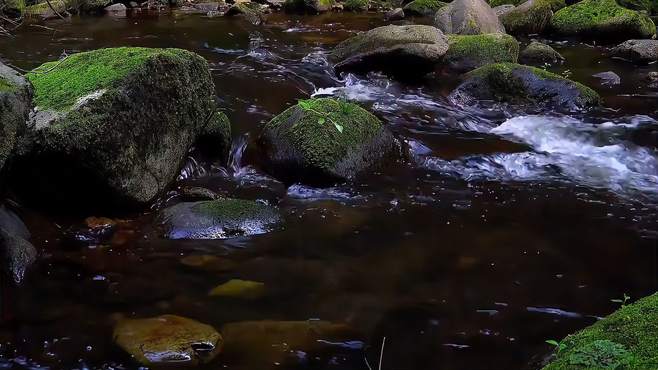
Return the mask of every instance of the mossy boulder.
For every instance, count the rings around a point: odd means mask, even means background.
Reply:
[[[0,181],[2,178],[2,172],[3,168],[13,151],[18,135],[22,134],[25,130],[29,112],[31,108],[32,90],[31,86],[24,77],[20,75],[14,70],[0,62]]]
[[[618,4],[626,8],[634,10],[643,11],[649,14],[658,14],[658,0],[618,0]]]
[[[367,0],[348,0],[344,2],[343,6],[345,10],[350,11],[356,11],[354,12],[364,11],[368,10],[369,6],[369,1]]]
[[[551,21],[551,26],[554,31],[562,35],[575,36],[580,35],[603,40],[609,39],[652,38],[656,36],[656,26],[646,14],[619,6],[614,0],[585,0],[564,8],[555,13]]]
[[[658,40],[627,40],[611,50],[611,55],[634,62],[644,64],[649,63],[658,62]]]
[[[437,0],[414,0],[404,6],[403,10],[407,15],[426,16],[431,16],[435,15],[437,11],[449,3]]]
[[[591,89],[581,84],[538,68],[510,63],[499,63],[487,65],[465,74],[465,80],[450,94],[449,99],[457,104],[472,104],[478,101],[490,101],[526,105],[532,108],[546,108],[568,110],[578,110],[598,105],[600,101],[599,95]]]
[[[516,6],[523,2],[523,0],[492,0],[488,2],[491,7],[494,8],[504,5],[511,5]]]
[[[68,16],[67,10],[72,8],[71,7],[68,1],[62,0],[51,0],[50,5],[45,1],[39,2],[35,4],[24,7],[24,14],[26,18],[32,18],[49,19],[58,18],[59,15],[64,16]]]
[[[503,34],[486,34],[484,35],[448,35],[449,47],[448,51],[444,57],[443,63],[450,69],[460,72],[466,72],[491,63],[507,62],[516,63],[519,55],[519,44],[515,38],[509,35]]]
[[[153,367],[171,367],[178,368],[186,366],[193,366],[209,362],[219,354],[223,347],[223,338],[213,327],[188,318],[174,315],[163,315],[156,317],[141,319],[131,319],[121,318],[115,325],[113,337],[118,346],[134,357],[137,361],[146,366]]]
[[[605,318],[577,333],[566,337],[560,343],[562,348],[555,356],[554,360],[546,366],[543,370],[625,369],[629,370],[652,369],[658,368],[658,313],[658,294],[654,294],[622,308]]]
[[[524,64],[531,64],[538,65],[562,63],[564,59],[561,54],[560,54],[549,45],[536,41],[532,41],[519,55],[519,61]]]
[[[238,199],[225,198],[211,201],[185,202],[177,204],[164,210],[160,216],[160,220],[165,229],[165,236],[170,239],[224,239],[234,237],[261,234],[280,228],[283,222],[283,218],[276,208],[253,201]]]
[[[543,32],[550,25],[550,21],[553,15],[553,11],[549,2],[545,0],[529,0],[502,15],[500,19],[508,33],[516,35],[539,34]]]
[[[353,178],[359,173],[382,164],[384,159],[393,155],[398,147],[392,134],[387,130],[379,119],[356,104],[327,98],[302,101],[289,108],[266,124],[260,136],[260,140],[264,150],[266,169],[275,176],[289,182],[305,181],[311,183],[320,183],[330,180]]]
[[[35,112],[31,117],[26,134],[17,148],[16,188],[32,199],[46,197],[52,200],[89,207],[128,205],[142,205],[155,199],[177,176],[191,147],[200,140],[212,143],[216,152],[228,153],[230,126],[225,114],[217,112],[214,88],[207,62],[197,54],[179,49],[155,49],[122,47],[74,54],[60,61],[46,63],[26,76],[34,87]]]
[[[331,10],[335,4],[335,0],[286,0],[283,7],[286,12],[305,13],[310,13],[315,14],[325,12]]]
[[[376,28],[343,41],[333,49],[328,57],[338,72],[345,70],[357,70],[361,71],[376,70],[382,70],[393,74],[416,75],[428,73],[440,62],[443,56],[448,49],[448,41],[441,31],[432,26],[420,25],[411,25],[405,26],[390,25]]]
[[[229,8],[225,14],[227,16],[242,16],[246,19],[251,23],[255,25],[259,25],[265,22],[265,14],[262,5],[255,2],[240,1],[235,3]]]
[[[477,34],[500,33],[505,33],[504,27],[491,7],[484,0],[455,0],[437,11],[434,20],[436,27],[447,34]]]

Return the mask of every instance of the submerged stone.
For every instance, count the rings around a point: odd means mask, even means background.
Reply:
[[[267,170],[274,176],[293,182],[303,181],[315,183],[352,178],[364,171],[380,165],[386,158],[394,156],[398,146],[393,136],[378,118],[356,104],[327,98],[301,101],[277,116],[264,126],[260,139],[263,146]]]
[[[550,46],[541,42],[533,41],[520,53],[519,60],[521,63],[528,64],[542,65],[546,63],[553,64],[563,62],[565,58]]]
[[[584,0],[564,8],[555,13],[551,21],[552,27],[558,34],[578,36],[584,35],[598,39],[608,39],[651,38],[656,36],[656,26],[646,14],[621,7],[613,0]]]
[[[277,229],[282,225],[283,219],[277,209],[254,201],[238,199],[225,198],[211,201],[189,202],[180,203],[164,210],[161,216],[161,221],[165,228],[166,237],[172,239],[224,239],[234,237],[261,234]]]
[[[639,63],[647,63],[658,62],[658,40],[628,40],[612,49],[611,54],[614,56],[634,62]]]
[[[594,106],[600,104],[600,98],[598,94],[588,87],[560,76],[538,68],[509,63],[499,63],[485,66],[475,70],[465,75],[465,80],[450,94],[449,99],[457,104],[471,104],[476,101],[484,100],[527,105],[557,109],[576,110]]]
[[[446,34],[472,34],[505,33],[504,27],[491,7],[484,0],[456,0],[443,7],[436,13],[434,20],[437,27]]]
[[[27,194],[85,206],[141,205],[152,201],[175,179],[187,156],[189,150],[201,137],[213,141],[221,153],[228,153],[230,125],[225,115],[216,111],[214,87],[207,62],[196,54],[180,49],[123,48],[101,49],[72,55],[60,61],[47,63],[27,75],[34,87],[36,112],[31,118],[26,136],[20,147],[17,180],[19,190],[28,189]]]
[[[421,16],[432,16],[440,9],[449,3],[437,0],[414,0],[404,6],[403,11],[404,9],[405,14]]]
[[[334,68],[338,71],[349,69],[364,70],[385,70],[394,74],[413,75],[421,75],[431,71],[444,55],[448,48],[447,40],[441,31],[434,27],[422,25],[415,25],[403,26],[389,25],[376,28],[343,41],[333,49],[329,56],[330,61],[334,64]]]
[[[514,37],[504,34],[486,34],[484,35],[449,35],[448,37],[450,46],[444,58],[443,63],[451,69],[460,72],[464,72],[472,70],[488,64],[502,62],[508,62],[517,63],[519,52],[519,44]]]
[[[144,365],[157,367],[168,366],[191,366],[209,362],[221,352],[223,345],[223,338],[213,327],[188,318],[172,315],[163,315],[157,317],[142,319],[120,319],[114,329],[113,339],[120,347],[133,356],[136,360]]]
[[[12,153],[17,140],[17,136],[21,134],[25,131],[28,114],[31,108],[32,89],[27,80],[14,70],[0,62],[0,180],[2,175],[1,171]]]
[[[209,296],[246,299],[250,300],[259,298],[263,296],[265,292],[265,284],[261,282],[243,280],[239,279],[233,279],[214,288],[209,292]]]
[[[598,73],[593,75],[593,77],[599,78],[601,80],[601,84],[605,86],[611,86],[618,85],[622,82],[620,76],[615,73],[611,71],[606,71],[608,72],[604,72]]]

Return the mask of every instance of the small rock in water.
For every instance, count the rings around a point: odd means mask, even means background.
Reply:
[[[115,327],[113,336],[116,343],[143,365],[150,366],[192,366],[209,362],[223,349],[223,338],[213,327],[188,318],[172,315],[163,315],[157,317],[142,319],[120,319]]]
[[[645,63],[658,62],[658,40],[628,40],[612,49],[611,54],[616,57],[632,61],[638,63]]]
[[[209,296],[236,298],[251,300],[259,298],[263,296],[265,292],[265,284],[261,282],[252,281],[237,279],[233,279],[216,287],[209,292]]]
[[[519,62],[526,64],[542,65],[546,63],[552,64],[556,63],[560,63],[564,61],[564,57],[550,46],[541,42],[533,41],[519,54]]]
[[[384,18],[388,21],[393,21],[400,20],[405,18],[405,14],[403,9],[401,8],[395,8],[385,13]]]
[[[190,267],[195,268],[206,271],[221,272],[230,271],[234,269],[236,265],[235,261],[229,259],[211,255],[190,255],[182,258],[180,262],[184,265]]]
[[[605,86],[610,86],[619,85],[621,81],[620,76],[615,73],[611,71],[606,71],[608,72],[604,72],[598,73],[593,75],[593,77],[599,78],[601,80],[601,84]]]
[[[194,200],[214,200],[220,198],[220,195],[213,191],[209,189],[201,187],[184,187],[180,189],[181,195],[186,198],[191,198]]]
[[[118,3],[106,7],[104,8],[105,12],[109,13],[111,15],[125,15],[127,10],[127,8],[124,4],[120,3]]]

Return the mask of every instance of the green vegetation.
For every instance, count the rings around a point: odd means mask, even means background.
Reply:
[[[227,198],[209,201],[204,201],[195,203],[192,210],[204,216],[219,220],[242,220],[257,217],[271,218],[272,214],[276,215],[272,208],[257,202],[249,200]]]
[[[656,26],[647,15],[620,6],[613,0],[585,0],[557,11],[551,21],[551,26],[560,33],[570,35],[604,33],[608,34],[623,33],[625,38],[635,37],[650,38],[654,36],[656,32]]]
[[[414,0],[406,5],[404,8],[404,11],[410,14],[415,15],[429,16],[433,15],[440,9],[449,3],[437,0]]]
[[[519,5],[524,0],[491,0],[489,3],[492,8],[502,5],[509,5],[507,4],[514,5]]]
[[[623,307],[606,318],[575,334],[568,336],[559,343],[564,348],[556,354],[556,359],[545,368],[545,370],[614,369],[651,369],[658,368],[658,303],[658,293]]]
[[[16,91],[16,86],[9,81],[1,77],[0,78],[0,93],[5,92],[12,92]]]
[[[123,47],[118,48],[102,49],[71,55],[60,61],[49,62],[44,64],[26,76],[33,85],[35,92],[34,102],[39,108],[61,111],[69,109],[81,98],[101,90],[114,88],[124,78],[137,69],[151,58],[162,56],[174,58],[186,57],[190,52],[178,49],[158,49]]]
[[[346,0],[344,4],[344,8],[345,10],[354,11],[363,11],[368,10],[369,5],[369,1],[367,0]]]
[[[455,62],[459,60],[470,59],[474,67],[469,69],[476,68],[490,63],[509,62],[516,63],[518,58],[519,50],[519,44],[514,37],[504,34],[484,34],[480,35],[448,35],[449,44],[449,48],[444,58],[447,63]]]

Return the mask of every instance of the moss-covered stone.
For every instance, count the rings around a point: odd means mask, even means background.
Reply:
[[[658,294],[654,294],[624,307],[591,326],[575,334],[568,336],[561,341],[561,349],[556,355],[555,360],[545,367],[544,370],[613,369],[641,370],[658,368],[658,335]]]
[[[53,9],[62,16],[70,7],[69,4],[66,0],[51,0],[50,5],[44,1],[37,3],[33,5],[26,6],[24,9],[24,15],[29,18],[53,18],[58,16],[53,10]]]
[[[331,10],[335,4],[335,0],[286,0],[284,4],[284,10],[287,12],[293,12],[310,13],[315,14],[325,12]]]
[[[17,137],[25,131],[28,114],[31,107],[32,89],[28,82],[14,70],[0,62],[0,181],[3,168],[13,151],[16,143]]]
[[[550,46],[533,40],[519,55],[519,61],[524,64],[544,65],[546,63],[553,64],[562,62],[565,59],[559,53]]]
[[[551,3],[545,0],[528,0],[500,17],[500,19],[508,33],[517,35],[536,34],[542,33],[549,25],[554,12],[551,7]]]
[[[343,5],[345,10],[350,11],[364,11],[368,10],[369,6],[369,1],[367,0],[346,0]]]
[[[286,110],[267,123],[261,135],[261,141],[264,148],[268,171],[279,178],[292,181],[320,182],[327,180],[352,178],[360,172],[379,165],[384,158],[391,155],[396,149],[397,145],[392,135],[383,125],[379,119],[364,109],[352,103],[326,98],[303,101]]]
[[[444,57],[444,62],[450,69],[461,72],[469,71],[491,63],[508,62],[516,63],[518,58],[519,50],[519,44],[514,37],[504,34],[486,34],[484,35],[448,35],[449,47],[448,51]]]
[[[551,25],[556,32],[565,35],[585,35],[589,37],[605,39],[651,38],[656,35],[656,27],[652,20],[645,14],[619,6],[614,0],[585,0],[559,10],[552,18]]]
[[[541,108],[545,107],[557,109],[576,110],[598,105],[600,101],[599,95],[591,89],[581,84],[538,68],[509,63],[499,63],[487,65],[465,74],[465,81],[452,92],[449,97],[452,101],[461,104],[471,104],[477,101],[492,101],[528,105],[532,108]]]
[[[437,0],[414,0],[407,4],[403,9],[405,13],[409,15],[426,16],[432,16],[440,9],[449,3]]]
[[[178,49],[117,48],[97,50],[72,55],[61,61],[46,63],[27,76],[34,86],[37,111],[30,123],[30,128],[20,148],[17,179],[20,183],[18,189],[30,189],[30,199],[41,196],[70,203],[74,199],[83,204],[99,206],[105,200],[110,206],[124,203],[134,205],[150,202],[173,181],[187,156],[187,152],[200,136],[211,133],[222,137],[214,144],[221,147],[227,144],[228,125],[223,115],[218,115],[214,99],[215,93],[207,62],[196,54]]]
[[[234,3],[228,10],[225,15],[228,16],[233,16],[240,15],[247,19],[251,24],[258,25],[264,23],[265,19],[265,14],[263,10],[263,6],[259,3],[247,1],[240,1]]]
[[[254,201],[228,198],[209,201],[179,203],[164,210],[161,216],[161,221],[165,228],[165,236],[171,239],[224,239],[238,236],[262,234],[279,228],[283,222],[283,218],[275,208]]]
[[[489,5],[493,8],[503,5],[513,5],[515,6],[520,4],[524,0],[491,0],[490,2],[489,0]]]

